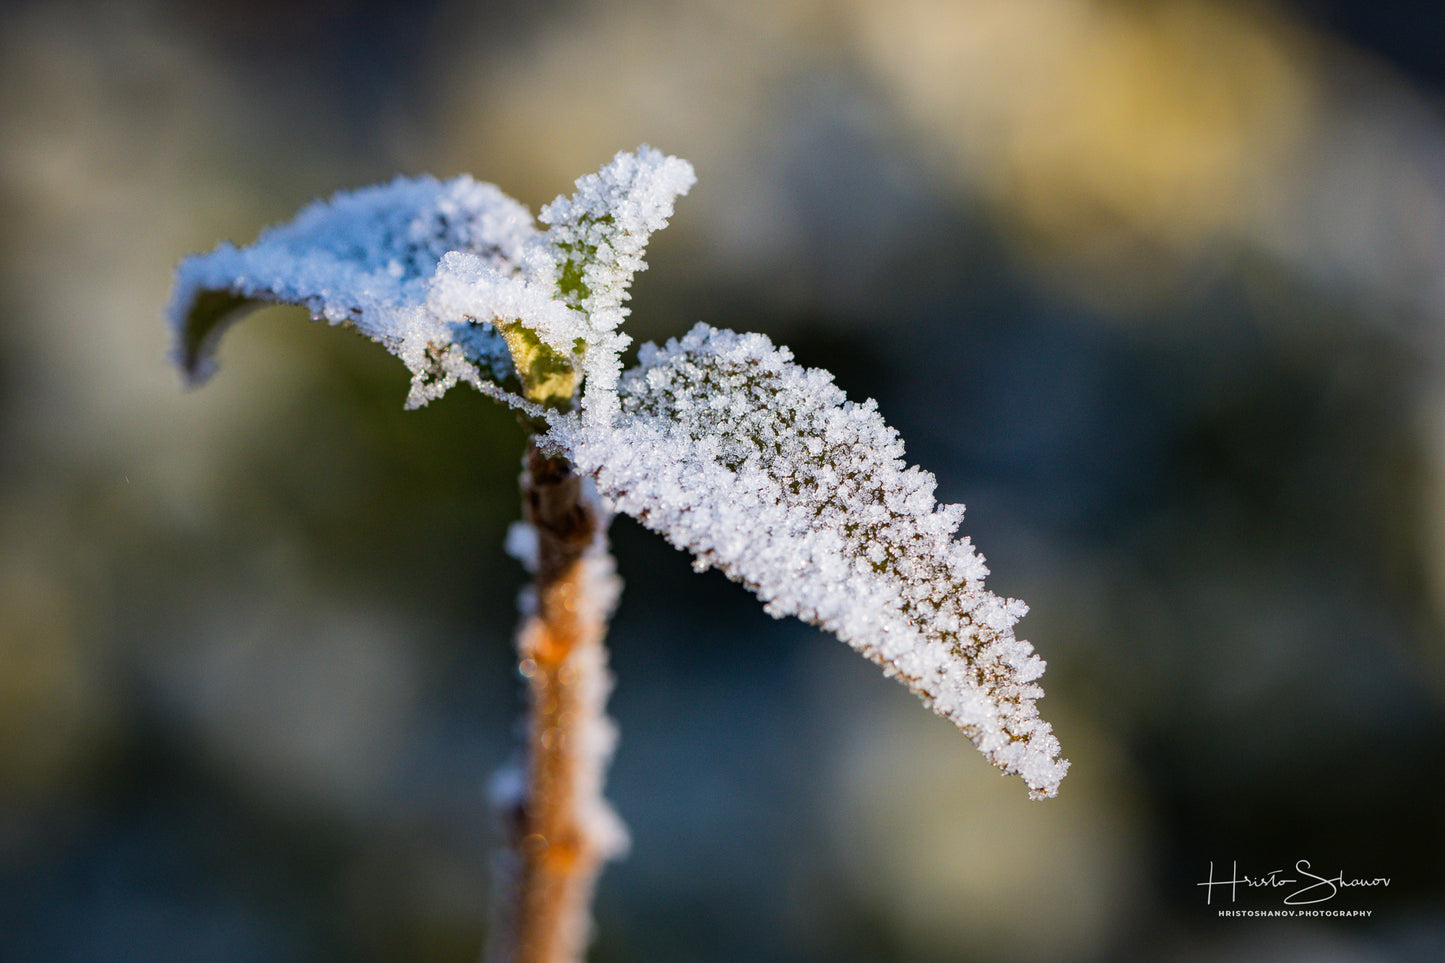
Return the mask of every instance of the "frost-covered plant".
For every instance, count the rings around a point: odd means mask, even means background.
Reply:
[[[511,834],[491,952],[495,960],[578,960],[585,948],[589,897],[599,864],[625,847],[625,833],[601,797],[602,775],[615,738],[602,710],[610,683],[601,641],[619,586],[604,539],[610,512],[623,511],[693,555],[695,569],[717,568],[754,591],[774,616],[793,615],[827,629],[908,685],[927,705],[956,724],[998,768],[1021,776],[1035,799],[1054,795],[1068,765],[1035,705],[1044,664],[1012,630],[1027,606],[992,594],[982,584],[987,569],[966,538],[953,538],[964,508],[935,504],[933,476],[903,462],[903,444],[870,402],[849,402],[824,370],[802,368],[766,338],[698,325],[680,339],[641,347],[638,365],[622,373],[624,304],[650,234],[662,227],[695,178],[690,164],[643,146],[577,182],[575,194],[544,207],[539,229],[524,206],[472,178],[400,180],[315,203],[244,250],[226,244],[181,264],[170,309],[178,363],[193,383],[210,375],[216,341],[230,320],[268,302],[301,305],[329,323],[353,327],[400,357],[412,374],[408,407],[423,405],[463,381],[517,410],[531,431],[523,482],[524,521],[511,529],[507,545],[535,577],[524,597],[518,664],[531,689],[526,763],[496,779],[496,793]]]

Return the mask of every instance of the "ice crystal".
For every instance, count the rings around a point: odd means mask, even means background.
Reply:
[[[929,705],[968,734],[985,756],[1005,772],[1021,774],[1035,798],[1054,795],[1068,763],[1056,758],[1060,747],[1034,705],[1045,663],[1011,629],[1027,606],[992,594],[982,584],[987,570],[967,539],[953,539],[964,509],[935,504],[933,476],[901,461],[904,447],[870,402],[850,403],[823,370],[802,368],[762,336],[696,326],[684,339],[642,348],[640,365],[626,374],[619,385],[620,414],[609,431],[571,420],[558,425],[551,435],[615,506],[694,555],[697,569],[715,566],[756,593],[774,616],[793,615],[829,630],[907,684]]]
[[[170,309],[179,364],[194,381],[207,376],[218,336],[234,316],[263,302],[304,305],[319,319],[356,328],[400,357],[414,376],[408,405],[424,404],[462,380],[528,413],[542,443],[572,460],[611,504],[693,554],[698,569],[714,566],[753,589],[772,615],[794,615],[831,631],[913,689],[933,710],[954,721],[999,768],[1022,776],[1034,797],[1053,796],[1068,765],[1035,705],[1044,664],[1012,629],[1027,607],[983,588],[986,567],[965,538],[954,539],[963,507],[936,505],[933,476],[902,462],[903,446],[870,402],[850,403],[825,371],[801,368],[765,338],[698,326],[682,340],[642,348],[638,368],[620,374],[626,297],[650,234],[666,224],[676,199],[694,183],[689,164],[644,147],[579,180],[576,192],[543,208],[539,230],[525,208],[492,186],[470,180],[402,179],[316,203],[243,250],[227,244],[181,264]],[[511,549],[527,559],[525,538],[513,535]]]

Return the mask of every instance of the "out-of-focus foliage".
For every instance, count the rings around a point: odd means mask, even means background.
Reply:
[[[919,753],[935,768],[949,729],[820,635],[766,619],[742,593],[621,523],[613,534],[630,583],[612,637],[622,740],[610,792],[636,834],[634,853],[602,878],[600,959],[1438,959],[1442,716],[1445,416],[1439,336],[1445,215],[1439,76],[1401,55],[1432,35],[1434,7],[1106,0],[624,2],[604,5],[92,2],[7,4],[0,18],[0,698],[0,955],[19,959],[472,960],[483,920],[487,837],[479,788],[510,738],[511,565],[498,549],[514,508],[520,431],[484,399],[463,397],[404,414],[405,378],[378,350],[274,313],[237,331],[221,353],[229,377],[188,395],[168,368],[161,314],[174,262],[226,235],[244,241],[309,198],[403,174],[478,172],[534,207],[623,145],[650,141],[695,162],[700,183],[634,293],[633,334],[654,341],[703,322],[763,331],[878,406],[949,500],[967,502],[999,592],[1030,599],[1029,636],[1049,642],[1049,713],[1076,766],[1065,794],[1036,807],[959,745],[954,779],[919,780]],[[1198,895],[1208,861],[1287,866],[1297,859],[1394,879],[1367,923],[1215,920]],[[838,700],[855,706],[858,729],[836,726]]]

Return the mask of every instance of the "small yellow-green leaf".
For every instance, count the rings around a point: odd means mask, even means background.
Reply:
[[[564,409],[571,406],[578,384],[578,374],[572,360],[542,341],[535,331],[514,321],[498,325],[511,354],[514,367],[522,381],[525,398],[546,407]]]

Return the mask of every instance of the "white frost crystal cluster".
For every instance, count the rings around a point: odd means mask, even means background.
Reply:
[[[632,279],[645,265],[643,254],[651,233],[664,227],[672,213],[675,198],[689,191],[696,178],[690,164],[645,148],[635,155],[621,154],[598,173],[580,178],[573,198],[558,198],[541,210],[540,219],[551,226],[547,236],[557,256],[556,284],[564,301],[584,312],[588,322],[582,414],[590,425],[609,423],[615,412],[620,352],[631,340],[616,330],[628,312],[624,306]]]
[[[1012,628],[1027,608],[984,589],[986,568],[967,540],[953,538],[964,509],[935,504],[933,476],[902,462],[903,445],[872,404],[848,402],[826,371],[802,368],[763,337],[698,326],[680,340],[642,348],[638,367],[620,375],[624,305],[650,233],[663,227],[694,179],[690,164],[644,147],[577,181],[577,192],[542,209],[540,230],[522,205],[471,178],[399,180],[313,205],[243,250],[227,245],[182,263],[170,309],[180,362],[191,378],[204,378],[219,334],[234,315],[262,303],[304,304],[319,319],[354,327],[400,356],[414,375],[409,404],[423,404],[463,380],[529,414],[543,446],[568,457],[610,504],[692,553],[699,570],[714,566],[756,592],[772,615],[793,615],[829,630],[904,682],[937,712],[952,721],[1004,772],[1020,774],[1035,799],[1054,795],[1068,765],[1035,705],[1044,664]]]

